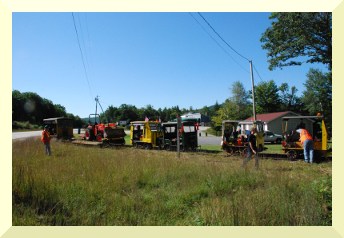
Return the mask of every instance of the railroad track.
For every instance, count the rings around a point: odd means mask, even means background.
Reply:
[[[121,148],[119,147],[128,148],[136,148],[131,145],[124,144],[118,144],[106,143],[90,141],[80,140],[75,140],[71,141],[63,141],[66,142],[71,142],[72,144],[86,146],[92,146],[104,148]],[[261,152],[257,155],[261,158],[265,159],[286,160],[290,160],[287,155],[288,154],[274,153]],[[217,154],[224,153],[224,151],[214,150],[206,150],[199,148],[193,151],[189,150],[185,151],[180,151],[183,152],[206,153],[207,154]],[[238,153],[233,153],[235,154],[227,154],[227,157],[243,157],[243,155]],[[328,157],[321,159],[321,161],[332,161],[332,156],[328,156]],[[159,149],[157,146],[156,148],[152,148],[152,150],[161,150],[165,151],[176,152],[176,150],[167,150]],[[300,160],[300,158],[295,160]]]

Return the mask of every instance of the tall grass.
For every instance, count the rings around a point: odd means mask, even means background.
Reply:
[[[179,160],[174,152],[141,150],[130,148],[121,148],[107,149],[83,147],[61,142],[52,142],[52,157],[45,156],[43,146],[39,140],[13,141],[13,225],[331,225],[332,194],[331,183],[331,163],[311,165],[297,162],[262,160],[258,172],[254,168],[254,162],[251,161],[246,169],[241,168],[242,162],[240,158],[227,158],[222,154],[182,153]]]

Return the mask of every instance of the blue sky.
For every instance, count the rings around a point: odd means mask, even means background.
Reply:
[[[236,54],[217,37],[197,13],[180,12],[172,13],[73,13],[83,57],[81,55],[71,11],[64,13],[12,13],[12,89],[24,92],[35,92],[41,96],[65,107],[68,113],[86,117],[95,110],[94,98],[98,95],[104,111],[110,104],[117,107],[123,104],[131,104],[140,108],[150,104],[156,109],[178,105],[181,108],[200,108],[222,102],[231,95],[230,86],[236,81],[241,81],[247,90],[251,90],[251,81],[248,62]],[[252,61],[259,75],[254,71],[255,84],[263,81],[274,80],[278,86],[285,81],[291,86],[297,86],[300,95],[303,90],[307,72],[312,67],[327,71],[323,65],[308,64],[269,71],[266,53],[261,47],[260,36],[270,26],[269,13],[205,13],[201,13],[220,35],[239,53]],[[217,43],[209,35],[216,39]]]

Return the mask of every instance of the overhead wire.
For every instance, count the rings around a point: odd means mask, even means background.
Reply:
[[[88,18],[88,14],[85,14],[86,31],[87,33],[87,40],[88,46],[92,46],[91,42],[90,33],[89,35]],[[93,67],[92,55],[93,57],[92,47],[89,47],[89,54],[90,58],[89,56],[90,61],[88,62],[91,69],[95,69]],[[90,72],[92,73],[93,72],[94,74],[94,71]],[[92,77],[92,74],[91,75]]]
[[[199,11],[198,13],[201,17],[214,32],[228,47],[238,55],[244,59],[248,61],[250,61],[249,59],[241,54],[237,51],[228,43],[223,39],[220,35],[212,26]]]
[[[198,13],[199,15],[212,30],[230,49],[238,55],[252,64],[254,70],[258,76],[259,78],[262,82],[264,81],[260,75],[254,64],[253,65],[252,60],[250,60],[246,57],[241,54],[236,50],[226,41],[223,38],[206,19],[199,11]],[[211,38],[215,40],[215,41],[219,46],[219,43],[206,31]],[[202,29],[204,29],[202,25],[193,17],[202,27]],[[240,67],[244,68],[240,65],[239,63]],[[244,71],[248,72],[247,70]],[[227,52],[226,49],[225,51]],[[223,48],[222,46],[221,48]]]
[[[254,71],[256,72],[261,81],[261,82],[265,82],[264,81],[257,70],[254,64],[252,64],[253,66]]]
[[[93,99],[92,95],[93,94],[92,92],[92,88],[91,88],[87,72],[85,62],[84,55],[81,47],[78,31],[76,25],[74,14],[72,11],[72,15],[74,26],[74,28],[76,33],[77,39],[77,41],[81,55],[82,62],[84,71],[88,86],[90,94],[90,95]]]
[[[88,70],[90,70],[90,65],[88,59],[88,55],[86,46],[84,36],[83,38],[84,34],[83,29],[80,18],[80,14],[77,14],[79,25],[80,33],[81,37],[80,37],[82,41],[81,42],[83,47],[85,59],[86,67],[87,65]]]
[[[234,57],[217,41],[205,28],[189,11],[190,16],[199,24],[203,31],[207,33],[210,38],[227,54],[238,66],[244,70],[244,71],[249,73],[249,71],[243,67],[240,63],[236,61]]]

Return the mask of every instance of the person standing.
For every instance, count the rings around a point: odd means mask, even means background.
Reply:
[[[257,152],[256,137],[257,129],[254,127],[252,127],[250,134],[248,138],[248,145],[247,149],[248,149],[247,155],[244,159],[243,163],[243,167],[246,167],[247,162],[254,156],[255,160],[255,168],[258,169],[259,167],[258,150]]]
[[[312,136],[306,129],[298,129],[297,132],[300,133],[300,139],[299,139],[304,148],[304,161],[307,163],[313,163],[314,146]]]
[[[45,147],[45,151],[48,156],[52,155],[51,154],[50,141],[51,138],[48,130],[49,129],[47,125],[44,128],[44,130],[42,132],[41,140],[43,143]]]

